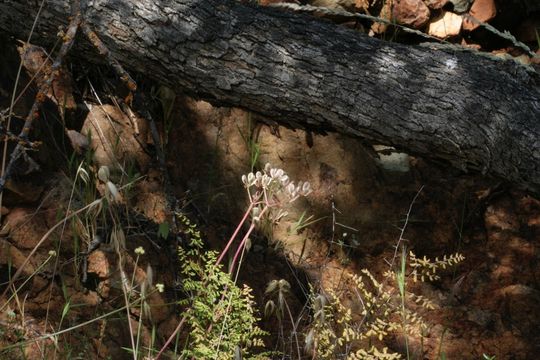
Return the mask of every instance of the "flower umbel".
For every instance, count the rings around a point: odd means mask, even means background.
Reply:
[[[300,181],[295,184],[283,170],[278,168],[273,168],[268,162],[262,171],[252,172],[242,176],[242,181],[250,196],[250,200],[256,202],[260,201],[261,195],[264,195],[264,200],[267,204],[273,206],[284,201],[291,203],[301,196],[306,196],[310,194],[312,190],[309,182],[304,182]]]
[[[248,194],[249,200],[249,206],[242,219],[217,260],[216,264],[220,263],[238,234],[242,226],[249,217],[252,219],[250,227],[240,243],[231,263],[230,272],[234,269],[235,264],[240,252],[244,250],[249,237],[255,226],[265,220],[269,221],[272,225],[278,222],[288,214],[284,209],[286,205],[290,204],[300,197],[309,195],[312,191],[309,182],[304,182],[300,181],[295,184],[288,176],[283,169],[272,167],[268,162],[262,171],[252,172],[242,176],[241,179]]]

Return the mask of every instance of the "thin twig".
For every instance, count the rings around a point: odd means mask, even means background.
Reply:
[[[99,54],[105,58],[120,78],[126,85],[129,91],[130,91],[128,95],[125,99],[126,103],[131,104],[133,96],[132,94],[136,91],[137,87],[136,83],[131,77],[123,68],[117,60],[116,60],[108,49],[95,32],[90,27],[84,20],[81,24],[81,29],[85,35],[95,48],[98,50]]]
[[[28,138],[33,121],[37,119],[40,114],[39,110],[43,104],[45,100],[52,83],[59,73],[63,61],[74,42],[76,34],[82,20],[80,0],[74,0],[72,10],[72,18],[67,31],[64,36],[63,43],[55,60],[52,65],[50,77],[42,84],[36,96],[34,103],[27,116],[22,129],[18,137],[24,141],[19,142],[10,156],[10,160],[3,173],[0,179],[0,193],[2,193],[7,180],[11,175],[15,163],[25,151],[24,145]]]
[[[9,132],[14,107],[17,100],[15,98],[18,85],[20,77],[22,71],[23,63],[22,58],[17,72],[15,81],[10,104],[9,111],[7,115],[7,124],[6,128]],[[33,34],[45,2],[45,0],[41,1],[40,6],[36,15],[26,43],[29,44]],[[1,168],[1,172],[0,174],[3,178],[5,173],[6,167],[6,162],[8,146],[7,140],[6,142],[4,142],[2,159]],[[0,188],[0,207],[2,204],[3,196],[3,192]],[[24,57],[26,54],[26,47],[23,54]],[[1,213],[0,215],[0,221],[1,219]]]
[[[411,202],[403,225],[400,230],[400,235],[397,244],[395,245],[395,249],[394,254],[392,260],[390,264],[390,268],[393,269],[394,264],[397,257],[397,253],[400,245],[404,240],[404,234],[408,224],[412,211],[414,205],[418,197],[422,191],[424,187],[424,185],[422,185],[420,189],[419,189],[414,197]]]

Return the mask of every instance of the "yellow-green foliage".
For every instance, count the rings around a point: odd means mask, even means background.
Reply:
[[[437,257],[433,260],[428,259],[425,255],[423,258],[417,258],[415,254],[411,251],[409,254],[409,265],[413,270],[411,274],[415,282],[418,281],[418,278],[423,282],[426,278],[431,281],[440,279],[440,277],[437,273],[438,270],[443,269],[455,265],[464,260],[464,256],[458,253],[447,256],[445,254],[441,260]]]
[[[351,276],[355,287],[354,291],[361,310],[353,314],[351,308],[345,305],[340,296],[330,290],[327,295],[311,295],[311,305],[313,312],[313,320],[309,331],[306,336],[306,351],[312,353],[319,359],[401,359],[401,355],[390,351],[384,347],[377,347],[374,343],[382,344],[389,334],[397,332],[403,333],[407,336],[413,334],[420,335],[427,327],[421,316],[414,311],[404,308],[400,294],[395,287],[390,286],[397,278],[395,270],[389,270],[383,275],[384,281],[378,281],[369,270],[363,269],[360,275]],[[419,259],[410,251],[408,266],[408,275],[405,280],[411,278],[415,281],[420,281],[439,279],[438,270],[455,265],[464,260],[462,255],[456,254],[433,261],[426,258]],[[434,309],[434,305],[427,298],[405,291],[405,298],[425,309]]]
[[[212,251],[204,251],[201,236],[195,225],[190,222],[184,215],[177,216],[185,227],[185,233],[188,238],[188,247],[178,249],[178,254],[181,266],[182,285],[187,297],[181,301],[188,326],[187,332],[189,336],[185,348],[182,353],[183,358],[208,359],[232,359],[241,355],[243,359],[262,359],[265,355],[253,355],[253,350],[257,348],[263,348],[264,344],[261,337],[267,334],[256,325],[259,319],[256,315],[255,304],[249,286],[238,287],[231,278],[229,274],[222,271],[221,266],[216,266],[217,254]]]

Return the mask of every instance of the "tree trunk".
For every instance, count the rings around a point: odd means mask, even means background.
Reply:
[[[83,15],[101,37],[118,60],[128,68],[168,84],[179,92],[187,93],[220,105],[238,106],[288,125],[321,130],[333,130],[364,138],[375,143],[392,145],[409,153],[446,160],[460,169],[481,171],[536,191],[540,190],[540,104],[539,75],[512,61],[503,61],[454,47],[434,45],[408,46],[373,39],[348,29],[306,16],[242,4],[232,0],[94,0]],[[40,0],[0,0],[0,30],[26,39]],[[70,9],[68,0],[48,0],[40,17],[33,43],[50,44],[55,42],[59,24],[67,24]],[[81,37],[76,52],[91,57],[96,54]]]

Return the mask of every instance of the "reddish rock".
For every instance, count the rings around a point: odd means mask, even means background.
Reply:
[[[462,25],[464,30],[471,31],[475,29],[479,26],[479,22],[469,19],[472,17],[480,22],[487,22],[493,19],[496,15],[496,5],[494,0],[475,0],[469,12],[469,16],[464,16],[463,25]]]
[[[86,312],[87,316],[92,316],[90,309],[86,308],[88,305],[90,308],[98,306],[102,302],[101,298],[96,291],[90,291],[86,292],[76,291],[75,289],[71,289],[70,294],[70,298],[73,303],[86,305],[85,307],[81,307],[82,309],[76,311],[81,311]]]
[[[533,228],[540,229],[540,201],[529,195],[526,195],[519,199],[519,209],[524,211],[523,217],[523,221],[528,227]],[[540,58],[540,49],[537,52]]]
[[[160,293],[156,292],[152,292],[147,299],[147,302],[150,307],[151,320],[155,323],[159,324],[170,318],[171,314],[170,307],[166,306],[166,302]]]
[[[430,16],[430,11],[426,4],[420,0],[398,0],[394,3],[393,14],[393,18],[400,24],[409,26],[417,29],[422,27],[428,23]]]
[[[106,254],[101,250],[96,250],[91,253],[88,257],[88,267],[87,272],[96,274],[100,279],[105,279],[110,277],[111,273],[111,265],[109,260]]]
[[[532,287],[521,284],[515,284],[500,289],[494,292],[494,297],[500,299],[505,309],[506,315],[513,320],[513,325],[524,334],[528,334],[537,330],[540,326],[540,320],[535,316],[531,316],[531,314],[538,314],[540,310],[540,291]]]
[[[310,3],[311,5],[316,6],[325,7],[331,9],[335,9],[354,10],[355,6],[355,0],[312,0]],[[293,0],[292,0],[288,0],[284,2],[298,2]],[[284,1],[279,1],[282,2]]]
[[[372,36],[376,34],[381,34],[385,32],[388,26],[387,24],[380,22],[373,22],[373,23],[370,29],[369,36]],[[379,13],[377,15],[379,18],[390,21],[392,17],[391,16],[391,3],[389,2],[385,2]]]
[[[5,266],[9,265],[14,268],[19,269],[24,263],[26,259],[26,255],[6,240],[0,239],[0,265]],[[22,273],[23,276],[29,276],[34,273],[35,269],[34,262],[30,260],[25,266]]]
[[[355,9],[357,10],[364,11],[364,12],[369,10],[370,4],[369,0],[355,0]]]
[[[104,105],[102,106],[91,106],[80,133],[85,137],[90,136],[91,138],[90,146],[94,150],[93,159],[96,167],[103,166],[108,166],[112,172],[119,171],[122,165],[134,160],[141,169],[146,170],[151,159],[145,152],[143,148],[148,129],[146,120],[140,117],[135,116],[131,118],[126,115],[117,107],[110,105]]]
[[[48,232],[49,228],[43,216],[38,216],[35,210],[27,208],[14,208],[6,217],[6,224],[3,231],[9,231],[9,235],[14,246],[20,249],[32,249],[39,243],[43,236]],[[51,236],[40,246],[47,249],[51,248],[52,237]]]
[[[18,48],[22,60],[22,64],[31,76],[35,77],[35,80],[39,87],[43,86],[52,72],[52,61],[46,51],[41,47],[33,45],[25,45]],[[64,111],[75,111],[78,103],[74,100],[71,74],[65,66],[61,66],[52,83],[47,95],[50,100],[62,107]]]
[[[509,199],[505,199],[505,201],[501,201],[497,204],[488,206],[485,212],[484,216],[485,224],[486,228],[490,233],[495,231],[508,230],[518,231],[520,226],[519,221],[514,211],[512,203]]]

